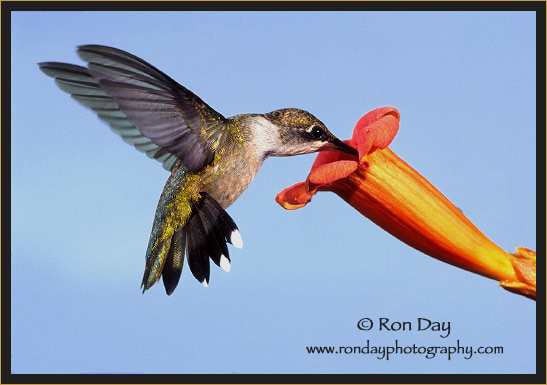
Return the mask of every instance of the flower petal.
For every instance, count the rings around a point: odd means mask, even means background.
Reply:
[[[323,151],[319,152],[311,168],[312,171],[322,165],[331,163],[342,160],[351,160],[355,162],[357,159],[356,157],[350,154],[340,152],[336,151]],[[351,140],[345,140],[343,142],[353,147],[355,147]]]
[[[514,257],[511,260],[519,281],[511,281],[505,280],[500,282],[500,286],[509,291],[524,295],[535,300],[536,296],[536,252],[524,247],[516,247],[517,252],[510,254]]]
[[[284,208],[288,210],[294,210],[303,207],[310,201],[313,194],[309,193],[305,182],[301,182],[285,189],[276,195],[275,201],[279,204]]]
[[[387,147],[392,142],[398,131],[399,126],[400,115],[396,108],[388,107],[384,107],[373,110],[361,117],[355,126],[352,138],[353,146],[357,148],[359,153],[359,162],[363,163],[367,154],[377,148],[382,149]]]
[[[309,182],[314,184],[321,185],[329,184],[337,180],[344,178],[348,176],[352,173],[357,170],[358,166],[357,162],[349,160],[341,160],[330,163],[323,164],[316,168],[309,174],[308,178]]]

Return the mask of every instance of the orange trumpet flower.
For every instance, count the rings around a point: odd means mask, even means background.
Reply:
[[[387,147],[392,141],[398,131],[400,116],[396,108],[386,107],[374,110],[363,116],[355,126],[352,139],[345,142],[358,150],[359,157],[336,152],[323,152],[319,153],[306,180],[285,189],[276,196],[276,201],[286,209],[297,209],[306,205],[317,191],[333,191],[366,217],[403,242],[424,253],[442,261],[464,269],[500,281],[499,285],[511,291],[536,300],[536,253],[526,248],[518,248],[515,254],[507,253],[489,239],[455,206],[427,180],[402,160]]]

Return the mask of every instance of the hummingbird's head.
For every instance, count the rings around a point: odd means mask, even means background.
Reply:
[[[310,113],[304,110],[293,108],[287,108],[270,112],[263,115],[266,121],[274,127],[277,134],[275,148],[269,155],[278,156],[288,156],[312,153],[319,151],[338,151],[358,156],[357,150],[344,143],[333,135],[320,120]]]

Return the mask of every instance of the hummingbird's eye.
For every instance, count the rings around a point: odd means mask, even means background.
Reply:
[[[318,126],[314,126],[311,131],[312,136],[316,139],[321,139],[324,135],[324,131]]]

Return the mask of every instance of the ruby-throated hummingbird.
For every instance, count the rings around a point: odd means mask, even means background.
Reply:
[[[121,50],[99,45],[78,46],[78,54],[87,63],[87,67],[55,62],[39,63],[40,69],[47,75],[53,77],[60,88],[70,94],[77,101],[92,110],[127,142],[149,156],[163,163],[163,167],[171,172],[159,200],[146,254],[146,265],[141,285],[143,292],[156,283],[161,275],[168,295],[173,292],[180,278],[185,253],[191,271],[195,278],[206,287],[209,281],[209,258],[226,271],[230,271],[230,260],[226,241],[237,247],[242,247],[242,240],[237,227],[225,209],[235,201],[250,184],[264,161],[268,156],[289,156],[327,150],[334,150],[358,155],[355,150],[332,135],[321,121],[307,111],[293,108],[282,109],[264,114],[241,114],[226,118],[209,106],[196,95],[142,59]]]

